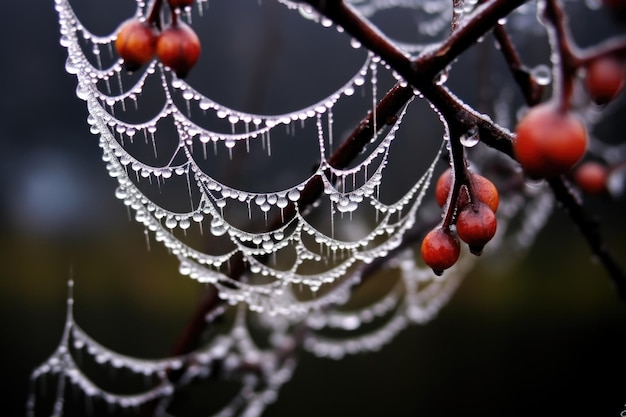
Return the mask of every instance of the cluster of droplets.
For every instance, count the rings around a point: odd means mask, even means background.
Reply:
[[[365,305],[357,301],[357,307],[343,308],[360,297],[353,289],[368,278],[367,263],[345,272],[344,277],[331,292],[322,294],[308,305],[300,303],[301,310],[286,309],[283,314],[267,305],[266,311],[255,312],[244,304],[224,307],[206,319],[212,324],[215,317],[234,316],[233,320],[200,347],[186,354],[160,359],[146,359],[133,357],[116,352],[93,339],[76,321],[74,316],[73,281],[69,281],[69,291],[65,329],[58,347],[50,357],[34,370],[31,376],[31,394],[28,401],[28,417],[35,416],[41,407],[38,401],[50,375],[57,376],[53,416],[63,416],[65,394],[71,386],[84,394],[85,407],[90,408],[97,399],[105,402],[111,410],[137,408],[156,401],[158,415],[170,416],[168,409],[180,389],[219,372],[229,379],[239,378],[242,388],[213,416],[234,415],[259,416],[276,398],[281,387],[290,380],[296,365],[292,352],[300,344],[314,356],[338,360],[348,355],[378,351],[390,342],[409,325],[426,323],[434,318],[452,295],[477,258],[465,255],[445,276],[435,276],[411,249],[405,249],[389,261],[383,272],[392,284]],[[486,252],[505,247],[518,254],[529,247],[546,220],[552,206],[552,200],[544,188],[536,188],[528,193],[502,197],[499,212],[500,232]],[[121,372],[143,377],[145,388],[134,393],[117,394],[103,389],[81,368],[87,356],[101,368],[108,368],[110,378]],[[246,291],[234,287],[243,283],[233,281],[227,286],[215,281],[220,291],[231,291],[232,297],[246,302],[240,295]],[[251,334],[260,332],[266,335],[260,344]],[[183,375],[173,382],[167,375],[178,372]],[[271,302],[280,302],[280,297],[275,295]],[[291,299],[283,305],[291,305],[295,300]],[[263,298],[256,306],[270,299]],[[520,222],[526,226],[521,228],[516,225]]]
[[[100,136],[100,145],[109,174],[120,182],[115,194],[132,211],[137,221],[180,260],[180,272],[198,281],[217,285],[220,296],[234,304],[244,301],[256,310],[287,314],[319,307],[324,303],[323,297],[303,302],[294,289],[304,285],[315,292],[323,285],[334,282],[359,261],[370,262],[385,255],[400,243],[402,235],[411,227],[434,168],[434,163],[406,194],[390,205],[380,202],[378,195],[390,148],[403,119],[403,112],[391,127],[372,137],[368,154],[360,163],[348,168],[335,168],[328,161],[333,149],[333,111],[337,103],[371,86],[372,105],[375,105],[377,71],[381,64],[377,57],[366,55],[363,65],[344,85],[324,99],[293,112],[269,116],[241,112],[218,103],[204,95],[156,61],[149,63],[143,72],[133,78],[126,78],[121,60],[115,58],[107,68],[99,57],[94,64],[82,42],[92,44],[94,51],[109,48],[116,35],[96,37],[81,25],[67,0],[56,0],[56,7],[60,17],[62,44],[68,51],[67,70],[78,78],[77,96],[88,103],[90,132]],[[228,185],[208,173],[206,159],[220,147],[227,149],[231,159],[233,149],[245,147],[247,152],[258,143],[270,156],[272,135],[281,128],[295,131],[306,124],[315,125],[319,165],[308,177],[289,187],[268,192],[254,192]],[[303,196],[314,182],[321,183],[323,199],[330,205],[330,230],[320,231],[298,207]],[[334,218],[351,217],[365,206],[373,207],[377,216],[367,232],[354,241],[335,235]],[[188,197],[189,203],[175,209],[155,200],[145,189],[149,186],[164,189],[178,179]],[[263,218],[267,229],[261,232],[248,230],[229,219],[230,207],[247,205],[248,220]],[[220,253],[210,253],[187,242],[183,237],[193,229],[199,229],[204,239],[219,238],[227,239]],[[127,121],[141,108],[143,96],[156,88],[161,104],[145,121]],[[253,274],[268,278],[261,283],[244,281],[229,275],[235,254],[241,255],[244,266]],[[289,249],[294,252],[287,265],[271,266],[264,259]],[[174,139],[160,133],[161,125],[167,121],[174,127]],[[137,156],[132,150],[143,142],[150,156]],[[137,2],[137,15],[141,15],[145,3]],[[207,126],[207,120],[220,126],[216,130]],[[312,262],[317,266],[312,272],[304,272]],[[281,218],[277,227],[272,218]],[[310,239],[318,246],[312,249]],[[200,122],[191,115],[200,115]]]
[[[102,345],[88,335],[75,321],[73,312],[72,281],[69,281],[70,289],[65,327],[60,343],[55,352],[31,374],[31,392],[27,405],[27,416],[32,417],[39,414],[38,393],[47,383],[46,378],[50,375],[57,375],[57,386],[52,415],[59,416],[63,415],[66,390],[70,387],[80,390],[84,395],[85,406],[88,411],[97,400],[103,401],[111,411],[137,408],[154,401],[158,415],[168,415],[167,410],[177,391],[199,379],[206,378],[220,372],[232,378],[241,378],[241,388],[214,416],[241,415],[257,416],[276,399],[279,388],[290,379],[295,365],[293,359],[281,357],[294,345],[291,337],[286,334],[288,328],[275,321],[268,334],[268,347],[260,348],[250,335],[247,324],[249,313],[245,308],[234,309],[235,319],[228,332],[216,336],[202,347],[181,356],[150,360],[132,357],[118,353]],[[81,367],[88,357],[101,368],[110,368],[109,377],[118,373],[133,374],[143,379],[145,388],[130,394],[109,392],[99,387]],[[175,380],[168,375],[174,372],[182,372],[181,376]]]

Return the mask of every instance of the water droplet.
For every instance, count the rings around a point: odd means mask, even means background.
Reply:
[[[75,65],[72,59],[68,57],[67,61],[66,59],[65,69],[67,73],[74,75],[79,73],[79,67]]]
[[[211,101],[205,98],[206,99],[202,99],[199,103],[199,107],[203,110],[207,110],[212,107]]]
[[[185,219],[181,219],[179,223],[179,227],[184,230],[189,228],[190,226],[190,222],[188,218],[183,218]]]
[[[283,208],[287,207],[288,203],[288,199],[283,196],[284,197],[279,197],[276,202],[276,204],[279,208]]]
[[[466,147],[470,148],[475,146],[479,143],[480,139],[479,132],[477,128],[473,128],[460,137],[460,143],[465,147]]]
[[[128,197],[128,194],[125,188],[119,187],[118,187],[115,192],[115,197],[121,200],[123,200]]]
[[[170,229],[172,229],[176,227],[178,223],[173,217],[167,217],[165,222],[165,226]]]
[[[79,99],[83,100],[87,100],[89,96],[89,89],[85,87],[81,82],[77,86],[76,91],[76,95]]]
[[[212,219],[210,228],[211,232],[214,236],[221,236],[225,234],[227,230],[227,228],[224,222],[219,218],[216,217]]]
[[[552,75],[550,67],[544,64],[540,64],[534,68],[530,72],[532,76],[539,85],[545,86],[550,84],[552,80]]]
[[[289,200],[293,201],[295,202],[296,200],[297,202],[300,197],[300,193],[298,190],[294,189],[290,191],[289,190],[288,196]]]

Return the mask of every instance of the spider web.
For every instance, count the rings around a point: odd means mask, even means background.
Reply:
[[[379,95],[379,73],[388,72],[375,56],[365,53],[361,66],[344,84],[324,98],[305,107],[281,114],[266,115],[243,112],[215,102],[155,60],[139,74],[127,75],[112,48],[116,33],[98,37],[82,24],[67,0],[56,0],[62,35],[61,43],[68,51],[66,70],[78,78],[76,94],[88,104],[90,132],[98,135],[108,173],[120,183],[115,195],[134,212],[134,217],[179,259],[181,273],[201,282],[218,286],[220,296],[233,303],[244,301],[254,309],[286,314],[309,311],[333,300],[322,297],[302,301],[303,289],[315,293],[322,285],[334,282],[357,264],[383,257],[400,243],[402,237],[413,225],[440,153],[434,152],[432,163],[409,189],[392,203],[382,202],[380,188],[391,149],[406,112],[402,110],[392,125],[381,130],[375,126],[366,151],[356,162],[339,167],[332,163],[335,132],[335,110],[355,96],[373,112]],[[278,141],[285,146],[304,147],[314,153],[314,169],[286,186],[265,190],[234,186],[218,176],[215,166],[223,166],[225,157],[235,166],[252,157],[253,151],[260,148],[272,160],[272,143]],[[306,213],[311,207],[311,188],[321,188],[315,203],[326,212],[322,221]],[[367,14],[373,14],[378,6],[393,7],[397,4],[367,2],[359,6]],[[138,0],[135,16],[145,15],[147,4]],[[327,26],[327,22],[298,7],[302,14]],[[242,267],[248,271],[245,278],[233,276],[232,271]],[[356,227],[347,223],[358,218],[362,228],[354,238]],[[445,7],[432,11],[437,19],[443,20]],[[404,2],[403,7],[426,7],[420,2]],[[182,14],[191,20],[191,10]],[[203,2],[198,2],[199,11],[203,11]]]
[[[214,326],[217,315],[233,317],[225,329],[189,354],[156,360],[128,357],[99,344],[74,320],[71,281],[65,330],[57,350],[33,372],[28,411],[34,417],[37,407],[36,385],[50,374],[58,376],[52,416],[62,416],[67,382],[83,393],[88,406],[103,400],[112,410],[134,408],[156,400],[158,415],[167,415],[175,393],[196,381],[216,375],[238,381],[240,387],[211,416],[260,415],[296,367],[289,353],[299,344],[315,356],[338,359],[351,354],[379,350],[409,324],[429,322],[447,301],[477,258],[463,254],[458,264],[439,278],[421,264],[412,248],[399,248],[401,242],[418,236],[420,226],[429,227],[435,218],[424,197],[445,146],[445,120],[421,172],[407,179],[404,187],[386,181],[394,148],[412,116],[406,105],[391,124],[376,130],[355,159],[338,167],[332,159],[346,134],[338,126],[347,108],[355,107],[360,116],[375,108],[385,89],[401,81],[380,60],[344,36],[348,49],[362,58],[358,67],[328,95],[296,110],[270,115],[241,111],[221,104],[155,61],[136,74],[127,74],[113,51],[114,33],[100,37],[84,27],[68,0],[55,0],[61,27],[61,43],[68,51],[66,70],[78,78],[77,96],[87,102],[90,132],[98,136],[106,168],[119,185],[115,193],[152,236],[179,259],[181,274],[218,287],[220,297],[230,302],[206,319]],[[502,194],[498,217],[498,233],[485,252],[505,248],[512,254],[530,246],[552,210],[552,198],[543,187],[534,187],[515,194]],[[410,9],[420,13],[420,41],[400,43],[407,52],[421,51],[446,34],[452,13],[446,2],[423,0],[354,1],[353,6],[367,18],[388,10]],[[103,367],[145,378],[140,388],[131,394],[113,393],[101,387],[82,368],[86,357]],[[380,273],[385,274],[387,289],[364,301],[357,293],[372,267],[391,255]],[[331,23],[300,4],[279,0],[281,4],[323,27],[332,28]],[[206,0],[200,0],[195,10],[184,10],[181,16],[201,26],[201,19],[211,13]],[[238,170],[260,159],[266,162],[251,175],[224,175],[221,170]],[[473,161],[478,170],[497,159],[487,151]],[[417,96],[409,104],[425,108],[438,121],[438,114]],[[511,109],[504,93],[499,102],[503,120]],[[149,4],[136,0],[135,16],[144,16]],[[263,330],[263,344],[251,337],[251,329]],[[181,370],[183,376],[172,383],[167,374]],[[466,11],[471,11],[476,3],[466,1]],[[319,195],[310,193],[313,186],[319,188]],[[286,154],[294,161],[276,159]]]

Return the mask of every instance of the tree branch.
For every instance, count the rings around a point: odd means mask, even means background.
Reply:
[[[451,129],[457,132],[466,131],[474,127],[478,127],[481,141],[514,159],[512,147],[513,133],[495,124],[488,116],[482,115],[465,105],[446,88],[435,82],[437,75],[444,70],[462,53],[498,24],[498,21],[529,0],[492,0],[484,3],[441,44],[414,59],[402,51],[373,25],[358,14],[350,5],[338,0],[303,0],[360,42],[366,48],[374,53],[424,95],[443,114]],[[396,85],[379,103],[375,111],[367,116],[329,159],[329,163],[336,168],[343,168],[358,155],[373,136],[375,126],[381,128],[390,121],[413,96],[412,88]],[[554,179],[549,182],[557,197],[572,216],[591,245],[594,252],[606,267],[621,295],[626,294],[624,274],[605,248],[595,226],[590,222],[584,208],[568,193],[563,193],[567,188],[562,179]],[[216,295],[207,297],[194,315],[194,324],[186,330],[192,335],[183,336],[173,353],[182,354],[194,349],[207,322],[200,319],[222,302]],[[272,229],[293,218],[297,209],[302,210],[314,203],[323,192],[323,181],[317,177],[309,182],[301,194],[299,205],[291,204],[283,211],[284,218],[275,220],[271,225]],[[232,279],[239,279],[247,270],[242,257],[233,259]]]

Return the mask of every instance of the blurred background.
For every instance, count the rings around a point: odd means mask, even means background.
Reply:
[[[156,243],[147,249],[143,228],[131,220],[125,206],[113,196],[117,184],[106,172],[96,137],[89,133],[86,104],[75,97],[76,78],[64,72],[66,52],[59,44],[58,26],[53,0],[36,3],[14,1],[3,4],[5,20],[1,26],[0,131],[0,320],[0,401],[3,416],[24,415],[29,373],[55,350],[63,329],[68,278],[75,278],[76,319],[94,338],[110,348],[129,355],[158,358],[167,355],[198,300],[204,287],[178,274],[176,260]],[[533,414],[616,416],[626,408],[626,304],[618,299],[603,268],[596,262],[567,214],[557,209],[530,252],[510,264],[483,261],[465,280],[452,299],[432,322],[405,330],[379,352],[348,357],[340,361],[318,359],[302,352],[293,379],[283,387],[275,404],[268,407],[265,416],[442,416],[467,414],[519,416]],[[340,79],[353,71],[338,48],[323,48],[302,29],[307,27],[302,19],[285,17],[293,13],[271,1],[227,0],[211,0],[207,18],[214,37],[199,28],[205,49],[202,65],[212,68],[205,91],[218,101],[243,110],[263,112],[282,111],[300,106],[289,87],[296,85],[304,103],[320,92],[307,70],[325,82],[335,73]],[[585,204],[599,218],[610,249],[626,265],[626,244],[623,196],[615,199],[585,198]],[[133,0],[80,0],[76,10],[101,34],[109,33],[135,9]],[[583,8],[573,7],[572,24],[577,39],[589,43],[617,30],[603,11],[577,15]],[[259,34],[271,33],[286,58],[277,58],[264,83],[268,91],[261,88],[255,63]],[[461,63],[463,76],[452,73],[448,85],[462,97],[474,97],[466,77],[472,73],[479,51],[472,51]],[[600,126],[601,134],[623,139],[623,99],[611,109],[615,117]],[[379,24],[398,31],[411,31],[416,19],[399,22],[399,15],[382,15]],[[526,57],[536,65],[546,58],[541,46],[537,56]],[[312,68],[304,59],[327,64],[322,71]],[[201,82],[203,71],[192,72],[189,82]],[[286,77],[299,61],[299,79]],[[510,82],[504,70],[495,82]]]

